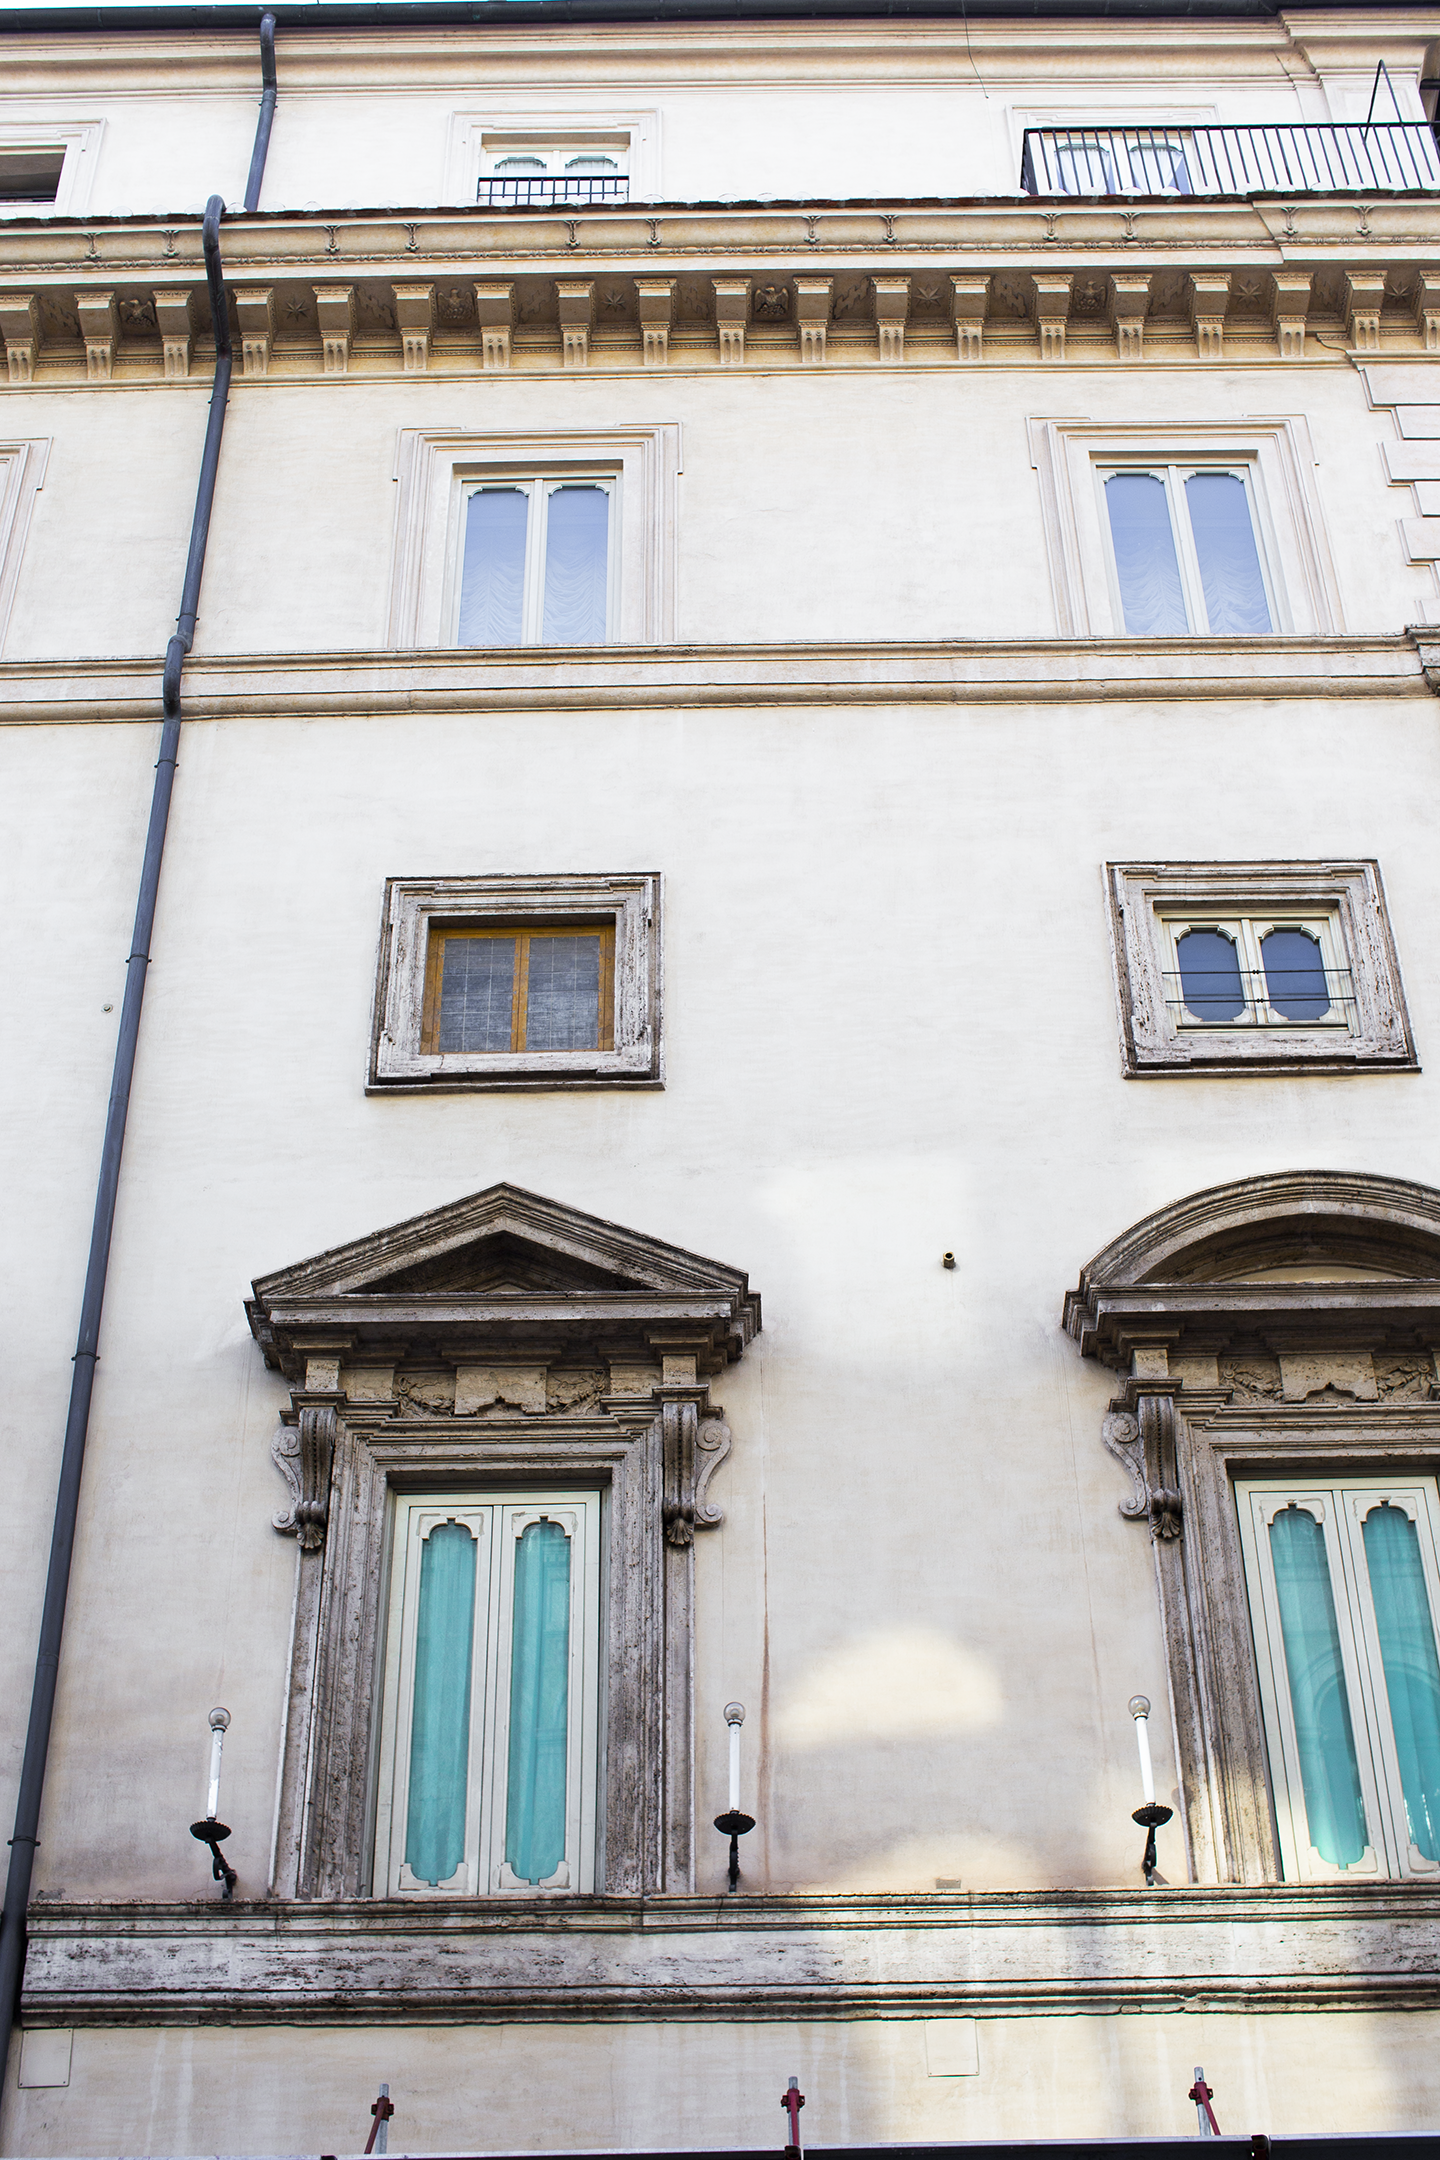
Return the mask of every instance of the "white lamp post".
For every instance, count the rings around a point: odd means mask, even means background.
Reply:
[[[219,1789],[224,1735],[231,1722],[229,1710],[218,1706],[209,1713],[210,1742],[206,1816],[190,1826],[191,1835],[211,1850],[213,1879],[223,1884],[221,1900],[230,1900],[238,1879],[236,1871],[225,1862],[220,1851],[220,1844],[231,1835],[230,1827],[219,1820]]]
[[[739,1877],[739,1837],[754,1828],[754,1819],[740,1810],[739,1804],[740,1782],[740,1733],[745,1717],[744,1706],[736,1701],[725,1705],[724,1715],[729,1731],[729,1803],[727,1812],[715,1818],[715,1827],[730,1839],[728,1890],[733,1893],[737,1890]]]
[[[1148,1736],[1148,1722],[1151,1706],[1148,1697],[1138,1694],[1129,1699],[1128,1709],[1134,1721],[1140,1765],[1144,1805],[1133,1813],[1132,1819],[1147,1830],[1142,1866],[1146,1887],[1155,1887],[1158,1862],[1155,1836],[1156,1828],[1171,1820],[1173,1810],[1156,1802],[1153,1769]]]

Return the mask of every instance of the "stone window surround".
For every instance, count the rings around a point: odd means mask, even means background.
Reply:
[[[1361,859],[1346,861],[1106,863],[1104,871],[1123,1066],[1126,1078],[1218,1074],[1419,1070],[1378,862]],[[1356,1024],[1345,1032],[1333,1026],[1177,1028],[1166,1007],[1163,982],[1165,929],[1159,917],[1187,908],[1227,917],[1265,911],[1322,914],[1329,919],[1353,984]]]
[[[398,489],[385,643],[395,649],[444,647],[455,643],[450,631],[456,611],[465,484],[476,479],[593,477],[598,470],[617,479],[611,543],[617,554],[618,596],[610,643],[639,645],[667,643],[675,639],[678,477],[682,468],[680,424],[672,422],[591,430],[556,429],[542,434],[403,429],[399,432],[394,476]]]
[[[371,1093],[663,1087],[661,874],[657,873],[530,876],[501,874],[386,880],[366,1089]],[[606,917],[614,923],[614,1016],[612,1049],[588,1051],[425,1052],[420,1044],[431,925],[483,920],[549,923]]]
[[[1114,424],[1081,419],[1032,419],[1027,422],[1031,462],[1039,477],[1042,519],[1059,636],[1126,636],[1113,585],[1112,554],[1096,483],[1097,466],[1146,458],[1186,464],[1216,461],[1247,464],[1253,476],[1255,505],[1262,525],[1257,540],[1270,569],[1278,615],[1274,635],[1329,635],[1344,631],[1343,613],[1315,477],[1315,456],[1304,417],[1239,417],[1235,419]]]
[[[384,1636],[392,1491],[549,1486],[602,1491],[601,1754],[596,1889],[614,1895],[691,1891],[694,1873],[694,1539],[724,1522],[707,1489],[732,1446],[724,1411],[710,1401],[709,1379],[740,1357],[760,1326],[760,1302],[743,1273],[504,1183],[259,1279],[245,1309],[268,1364],[292,1384],[271,1453],[291,1492],[273,1527],[297,1538],[297,1576],[270,1895],[304,1900],[369,1898],[372,1886],[380,1661]]]
[[[1404,1181],[1325,1172],[1296,1172],[1245,1180],[1191,1196],[1134,1226],[1089,1263],[1065,1303],[1064,1325],[1082,1350],[1125,1376],[1102,1422],[1102,1442],[1134,1482],[1120,1514],[1149,1524],[1167,1656],[1179,1802],[1190,1880],[1200,1884],[1280,1882],[1282,1871],[1234,1485],[1237,1479],[1432,1473],[1440,1456],[1440,1376],[1435,1349],[1394,1349],[1395,1341],[1440,1343],[1440,1192]],[[1230,1243],[1238,1262],[1246,1242],[1348,1221],[1349,1233],[1417,1270],[1410,1279],[1274,1282],[1184,1279],[1185,1254]]]
[[[659,108],[610,109],[586,104],[563,108],[536,108],[499,101],[481,110],[456,111],[450,119],[445,157],[445,199],[474,205],[486,148],[494,149],[496,138],[511,138],[517,150],[536,140],[627,138],[626,169],[630,202],[654,200],[659,194],[661,115]]]
[[[65,153],[54,201],[15,203],[0,190],[0,202],[12,217],[62,217],[84,215],[89,206],[105,122],[99,121],[6,120],[0,123],[0,150],[61,147]]]
[[[44,482],[50,448],[50,438],[0,441],[0,651],[2,651],[18,583],[22,556],[36,497]]]

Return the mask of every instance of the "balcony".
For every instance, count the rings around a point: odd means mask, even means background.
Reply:
[[[1241,196],[1253,193],[1310,194],[1334,191],[1440,191],[1440,157],[1431,128],[1423,122],[1383,123],[1028,129],[1023,140],[1021,187],[1036,196]]]
[[[628,198],[628,177],[623,174],[598,175],[569,174],[557,176],[482,177],[478,184],[477,201],[480,206],[492,209],[547,209],[559,204],[625,203]]]

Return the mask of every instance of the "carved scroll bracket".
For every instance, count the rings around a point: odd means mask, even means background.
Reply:
[[[1110,1453],[1125,1467],[1133,1482],[1132,1494],[1118,1509],[1128,1519],[1148,1519],[1153,1539],[1168,1543],[1181,1535],[1182,1502],[1179,1488],[1174,1389],[1163,1392],[1132,1387],[1112,1403],[1102,1425],[1102,1442]]]
[[[334,1403],[303,1403],[298,1401],[293,1422],[282,1422],[271,1445],[272,1459],[291,1490],[291,1507],[271,1518],[276,1531],[297,1536],[302,1550],[317,1551],[324,1545],[328,1516],[331,1471],[338,1428],[338,1412]]]
[[[709,1481],[730,1452],[733,1437],[722,1412],[709,1407],[707,1386],[701,1385],[662,1389],[663,1489],[663,1523],[666,1542],[676,1548],[692,1545],[695,1531],[716,1528],[724,1521],[723,1510],[707,1502]]]

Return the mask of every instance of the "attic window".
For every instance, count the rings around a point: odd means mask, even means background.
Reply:
[[[0,202],[16,203],[53,204],[57,198],[66,155],[64,145],[0,148]]]
[[[386,886],[369,1079],[370,1091],[639,1086],[660,1086],[660,880],[656,874],[630,876],[453,878],[427,881],[391,879]]]

